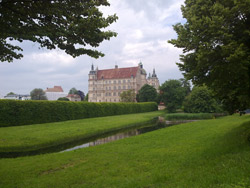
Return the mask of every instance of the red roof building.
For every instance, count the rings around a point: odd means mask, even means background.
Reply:
[[[64,92],[61,86],[54,86],[54,88],[47,88],[45,91],[46,95],[49,101],[50,100],[57,100],[59,98],[68,96],[67,95],[67,93],[64,93]]]
[[[54,86],[54,88],[48,88],[44,91],[47,92],[63,92],[63,90],[61,86]]]

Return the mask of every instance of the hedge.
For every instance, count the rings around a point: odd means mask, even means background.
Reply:
[[[99,117],[117,115],[135,113],[148,112],[157,110],[157,104],[153,102],[143,103],[100,103],[78,102],[54,101],[27,101],[5,100],[0,100],[0,127],[13,126],[35,124],[64,121],[95,117]]]

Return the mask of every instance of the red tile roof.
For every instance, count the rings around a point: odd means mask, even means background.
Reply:
[[[75,98],[80,98],[80,96],[76,94],[68,94],[67,97],[70,98],[68,97]]]
[[[54,86],[54,88],[48,88],[44,91],[47,92],[63,92],[63,90],[61,86]]]
[[[120,68],[110,69],[102,70],[98,70],[97,74],[97,78],[98,80],[105,79],[116,79],[131,78],[131,76],[135,77],[138,70],[138,67],[129,67],[127,68]]]

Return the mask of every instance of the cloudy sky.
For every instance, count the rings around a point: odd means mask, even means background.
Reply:
[[[118,32],[118,36],[109,41],[105,41],[96,49],[104,52],[105,56],[96,60],[85,55],[75,58],[73,58],[60,50],[54,50],[38,49],[40,45],[30,42],[23,42],[21,45],[23,49],[24,58],[20,60],[16,60],[12,63],[0,62],[0,97],[12,92],[19,94],[28,94],[35,88],[39,88],[46,89],[47,87],[60,86],[67,92],[73,87],[88,93],[88,75],[92,63],[100,69],[106,69],[113,68],[116,64],[120,67],[124,67],[137,66],[141,60],[147,73],[151,73],[154,67],[161,84],[169,79],[178,79],[183,77],[175,63],[179,61],[179,55],[183,51],[166,42],[170,39],[177,38],[176,34],[171,26],[179,22],[184,23],[180,9],[181,5],[184,4],[184,0],[109,0],[111,7],[101,8],[105,15],[110,15],[116,13],[119,18],[117,22],[112,24],[108,29]]]

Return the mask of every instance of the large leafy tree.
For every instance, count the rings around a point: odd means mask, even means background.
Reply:
[[[187,92],[185,88],[180,80],[169,80],[167,81],[166,81],[160,86],[161,100],[162,101],[164,102],[169,113],[170,112],[176,112],[177,109],[181,108],[182,104]]]
[[[181,7],[183,15],[187,22],[183,24],[176,24],[173,29],[177,32],[178,38],[168,41],[179,48],[183,48],[184,55],[181,55],[180,59],[182,63],[178,63],[180,70],[184,72],[185,77],[190,80],[196,85],[201,85],[204,83],[222,100],[228,111],[232,112],[238,108],[244,108],[250,105],[250,0],[241,0],[237,1],[233,0],[221,0],[217,1],[211,0],[186,0],[185,5]]]
[[[71,88],[68,94],[77,94],[78,95],[79,94],[77,89],[73,87],[74,88]]]
[[[98,47],[103,40],[108,40],[112,37],[117,35],[114,31],[102,30],[107,27],[112,23],[117,20],[117,16],[115,15],[108,16],[105,18],[99,8],[99,6],[109,6],[108,0],[1,0],[0,5],[0,61],[6,61],[10,62],[14,59],[19,59],[24,56],[16,51],[23,51],[20,47],[10,42],[10,41],[15,40],[22,42],[23,40],[27,40],[39,43],[41,47],[45,47],[48,49],[53,49],[58,48],[75,57],[86,54],[92,57],[97,58],[105,54],[88,47]]]
[[[136,96],[135,91],[133,90],[126,90],[128,91],[123,91],[120,95],[121,101],[124,102],[135,102]]]
[[[139,90],[138,95],[138,102],[156,102],[157,98],[157,92],[155,88],[147,84],[146,84]]]
[[[193,88],[191,93],[186,97],[183,103],[184,109],[185,112],[194,113],[206,113],[221,112],[221,109],[219,104],[214,97],[212,91],[210,90],[205,86],[198,86],[200,87],[195,87]]]
[[[38,88],[33,89],[30,93],[31,99],[34,100],[48,100],[46,94],[43,90],[44,89]]]

